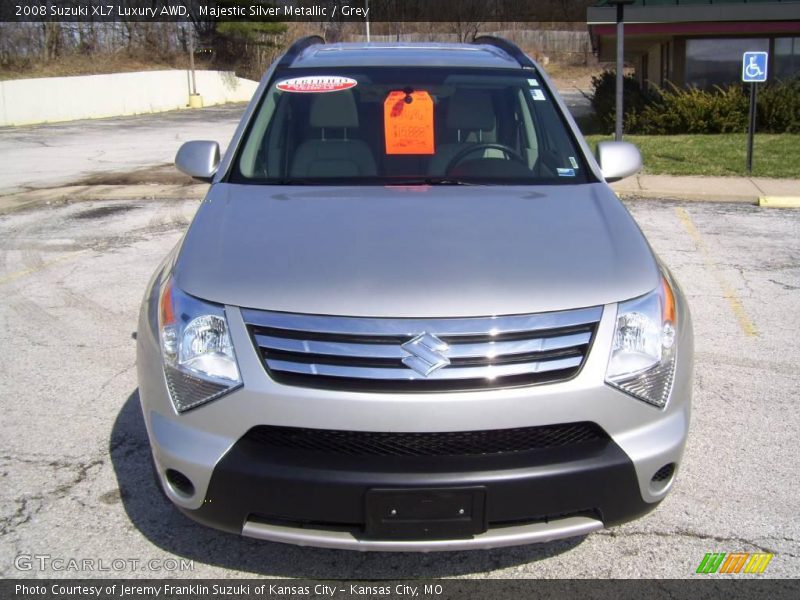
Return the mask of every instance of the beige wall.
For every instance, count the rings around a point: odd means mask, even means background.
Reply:
[[[84,76],[11,80],[0,82],[0,126],[43,123],[168,111],[187,107],[189,98],[189,71],[179,70],[166,70]],[[233,72],[209,71],[196,71],[197,90],[206,106],[231,102],[249,101],[257,86],[257,82],[236,77]]]

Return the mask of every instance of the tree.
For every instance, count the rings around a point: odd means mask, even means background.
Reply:
[[[490,15],[491,9],[485,0],[463,0],[457,4],[451,5],[450,9],[456,20],[450,23],[450,28],[451,32],[456,34],[459,42],[470,42],[474,40],[480,28]]]
[[[275,45],[275,37],[285,32],[286,28],[285,23],[273,21],[260,21],[246,20],[244,21],[227,21],[218,23],[216,27],[216,33],[231,40],[247,44],[262,45]],[[217,4],[221,7],[232,7],[239,5],[262,4],[265,8],[275,6],[270,2],[266,1],[246,2],[239,0],[218,0]]]
[[[198,12],[191,11],[197,4],[192,2],[184,2],[190,10],[190,17],[199,42],[199,47],[212,55],[212,61],[215,65],[228,68],[235,68],[239,74],[259,79],[276,52],[282,47],[282,37],[287,28],[286,24],[275,20],[253,20],[251,16],[241,20],[229,20],[203,19]],[[216,0],[215,4],[221,8],[248,7],[257,1],[231,0]],[[273,6],[269,1],[259,1],[265,8]]]
[[[61,55],[63,47],[62,27],[60,23],[56,22],[45,22],[41,24],[43,35],[43,58],[46,62],[52,60]]]

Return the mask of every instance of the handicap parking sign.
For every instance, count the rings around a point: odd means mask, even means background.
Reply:
[[[765,82],[767,78],[767,68],[768,52],[759,52],[754,51],[743,53],[742,81],[748,83]]]

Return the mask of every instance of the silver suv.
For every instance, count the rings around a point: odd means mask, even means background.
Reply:
[[[634,173],[642,166],[638,150],[626,143],[600,143],[596,160],[544,72],[514,45],[498,38],[480,38],[473,44],[331,44],[315,37],[299,40],[267,71],[222,160],[216,142],[188,142],[177,152],[177,168],[212,185],[185,236],[154,273],[142,305],[138,339],[139,392],[158,479],[169,499],[191,518],[217,528],[265,540],[355,550],[444,550],[508,546],[582,535],[641,516],[656,507],[673,485],[689,427],[693,348],[689,310],[680,289],[607,183]]]

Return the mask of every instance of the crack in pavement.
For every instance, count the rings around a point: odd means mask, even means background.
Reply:
[[[718,536],[685,530],[667,531],[649,531],[639,530],[619,532],[605,530],[594,534],[609,537],[650,536],[669,538],[674,537],[686,537],[699,540],[707,540],[725,543],[737,543],[750,546],[762,552],[776,554],[779,552],[745,538]],[[780,539],[767,537],[764,539]]]
[[[750,284],[748,280],[748,275],[751,271],[748,269],[746,272],[744,267],[737,265],[730,265],[730,267],[737,272],[740,278],[741,282],[743,286],[747,291],[747,296],[741,296],[751,299],[758,295],[754,291]]]
[[[66,498],[73,489],[88,479],[92,468],[103,465],[105,461],[100,458],[85,462],[71,462],[58,460],[26,459],[18,457],[2,456],[0,460],[6,460],[51,467],[57,469],[72,469],[76,471],[70,480],[55,487],[54,491],[44,494],[24,495],[13,500],[17,505],[16,510],[9,516],[0,516],[0,537],[4,537],[15,531],[21,526],[31,521],[33,517],[42,511],[49,501],[56,501]]]
[[[115,373],[108,378],[104,381],[95,397],[93,401],[100,400],[102,396],[105,392],[109,385],[110,385],[119,377],[136,367],[136,363],[134,362]]]
[[[784,289],[790,291],[792,291],[800,289],[800,286],[791,286],[793,285],[783,283],[774,279],[767,280],[777,285],[782,287]]]
[[[48,467],[69,469],[78,467],[88,464],[86,461],[79,460],[77,456],[75,460],[63,459],[54,459],[45,454],[30,454],[26,455],[14,454],[6,454],[0,454],[0,462],[11,463],[21,463]]]
[[[13,500],[18,505],[13,514],[7,517],[0,517],[0,538],[16,530],[16,528],[30,521],[33,515],[37,514],[42,508],[42,496],[33,496],[28,498],[24,497]],[[34,510],[29,509],[29,502],[35,501],[39,501],[37,506]]]

